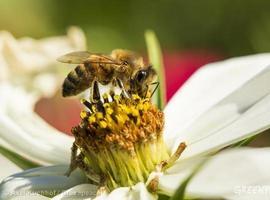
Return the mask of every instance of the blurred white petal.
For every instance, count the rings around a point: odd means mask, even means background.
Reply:
[[[0,199],[4,199],[7,200],[15,198],[15,197],[19,199],[33,196],[38,193],[44,196],[54,196],[70,188],[83,183],[87,182],[86,178],[81,171],[77,170],[72,173],[69,178],[63,174],[67,171],[68,167],[67,165],[57,165],[59,166],[44,167],[36,168],[19,173],[11,176],[3,180],[3,181],[0,185]]]
[[[226,60],[221,62],[210,64],[203,67],[191,77],[179,91],[177,91],[164,110],[166,119],[165,122],[164,136],[170,146],[170,141],[174,140],[174,137],[179,136],[184,137],[190,133],[184,131],[191,126],[196,126],[195,121],[212,107],[225,99],[229,95],[241,87],[250,80],[267,68],[270,63],[270,54],[257,54],[259,55],[248,56]],[[228,109],[233,112],[233,108]],[[258,88],[252,88],[255,90]],[[256,92],[252,90],[251,92]]]
[[[1,153],[0,156],[0,161],[1,165],[0,176],[0,183],[4,177],[5,179],[6,177],[18,172],[22,171],[23,170],[19,168],[19,167],[9,160],[4,156]]]
[[[28,72],[39,71],[48,68],[52,64],[56,64],[56,58],[68,52],[78,50],[85,50],[86,46],[85,36],[80,29],[73,27],[68,30],[67,36],[59,36],[47,38],[42,39],[38,40],[30,38],[23,38],[16,40],[10,33],[6,32],[0,32],[0,37],[3,42],[3,44],[0,52],[3,54],[6,61],[10,68],[14,68],[20,71]]]
[[[1,138],[4,142],[5,148],[15,152],[20,155],[36,163],[45,165],[49,164],[68,163],[70,158],[70,149],[72,145],[73,138],[58,131],[49,125],[35,113],[33,111],[35,99],[33,95],[27,93],[24,89],[17,87],[17,88],[7,85],[0,85],[0,93],[1,97],[0,104],[0,134]]]
[[[58,83],[59,81],[55,74],[51,73],[42,73],[44,74],[37,75],[33,81],[33,87],[39,87],[37,88],[42,94],[46,94],[46,96],[53,96],[56,90],[60,88],[58,88]]]
[[[190,197],[211,198],[240,199],[269,199],[269,191],[260,191],[259,189],[252,194],[248,188],[256,188],[270,185],[270,176],[269,172],[270,166],[270,148],[253,149],[253,148],[240,148],[236,149],[228,150],[216,155],[206,163],[192,179],[187,188],[187,195]],[[188,174],[180,169],[178,173],[165,175],[160,178],[160,190],[168,194],[172,194]]]
[[[86,46],[85,36],[80,29],[73,27],[68,30],[67,36],[61,36],[53,37],[37,40],[30,38],[15,39],[10,33],[4,31],[0,32],[0,82],[5,81],[16,85],[20,85],[28,88],[32,92],[35,90],[44,96],[48,96],[54,93],[61,83],[62,79],[59,73],[62,67],[60,69],[56,67],[61,65],[56,62],[56,58],[65,53],[78,50],[85,50]],[[51,82],[46,82],[51,86],[46,88],[49,90],[44,90],[45,81],[40,89],[35,80],[41,73],[49,73],[52,72],[58,81],[54,83],[54,88]]]

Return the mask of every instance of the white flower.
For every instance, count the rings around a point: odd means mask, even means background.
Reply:
[[[225,61],[207,65],[193,75],[189,80],[174,96],[165,109],[165,120],[164,139],[172,153],[180,142],[186,142],[187,148],[173,166],[162,173],[153,172],[150,177],[159,177],[158,192],[168,195],[172,195],[178,187],[194,170],[205,156],[210,155],[231,144],[264,131],[270,127],[270,89],[269,85],[270,79],[270,54],[261,54],[252,56],[230,59]],[[189,184],[186,192],[189,197],[237,199],[269,199],[270,193],[259,189],[270,184],[270,176],[268,172],[270,165],[270,148],[255,149],[249,148],[227,150],[215,155],[210,161],[206,163]],[[51,167],[34,169],[11,176],[4,180],[0,188],[0,196],[4,199],[19,199],[23,198],[30,199],[50,199],[41,195],[32,197],[34,192],[45,193],[58,189],[67,190],[52,199],[85,199],[94,197],[93,192],[97,187],[90,184],[85,184],[83,176],[78,178],[80,172],[72,174],[69,179],[63,175],[69,166],[53,166]],[[157,199],[156,195],[148,192],[144,183],[139,183],[132,187],[124,187],[115,189],[109,194],[104,193],[95,199]],[[61,150],[71,148],[62,143],[59,147],[53,146],[55,153]],[[39,143],[50,146],[50,144],[46,139]],[[45,158],[41,149],[36,152]],[[253,188],[258,189],[254,193],[249,192]],[[47,155],[48,161],[52,155]]]
[[[68,30],[67,35],[36,40],[29,38],[24,38],[16,40],[10,33],[4,31],[0,32],[0,125],[0,145],[38,164],[43,164],[66,163],[69,159],[69,151],[67,147],[72,144],[72,138],[52,128],[33,111],[35,103],[43,96],[49,97],[53,95],[58,88],[64,78],[64,71],[65,67],[59,65],[56,61],[57,56],[71,51],[80,50],[84,50],[86,44],[84,35],[80,29],[73,27]],[[64,146],[59,145],[60,143]]]
[[[16,85],[25,87],[24,89],[34,90],[35,88],[42,95],[49,96],[53,94],[58,87],[57,87],[61,80],[57,80],[60,74],[54,73],[60,70],[58,69],[56,61],[57,55],[61,55],[61,54],[76,50],[84,50],[86,47],[85,37],[80,29],[73,27],[68,30],[67,36],[63,36],[40,39],[41,40],[35,40],[31,38],[22,38],[17,40],[9,33],[5,31],[0,31],[0,79],[1,83],[5,82]]]

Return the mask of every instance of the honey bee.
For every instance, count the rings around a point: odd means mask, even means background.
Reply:
[[[95,54],[85,51],[81,51],[69,53],[58,58],[57,60],[62,63],[79,64],[75,69],[70,72],[65,79],[62,88],[62,93],[63,97],[72,96],[76,95],[91,87],[95,90],[98,90],[97,82],[101,83],[102,85],[106,85],[110,83],[120,87],[122,91],[127,97],[131,94],[137,94],[142,97],[145,97],[149,90],[149,86],[152,84],[156,84],[158,87],[158,82],[154,82],[156,76],[156,72],[151,65],[145,65],[142,57],[135,53],[131,51],[118,49],[112,51],[110,55],[99,54]]]

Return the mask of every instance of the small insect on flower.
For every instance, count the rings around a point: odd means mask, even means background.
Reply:
[[[113,82],[113,86],[117,86],[121,88],[123,94],[127,97],[135,93],[142,97],[146,96],[150,85],[156,85],[156,89],[158,85],[158,82],[154,82],[156,77],[156,73],[151,65],[145,65],[142,57],[131,51],[126,50],[116,49],[109,55],[98,54],[98,53],[95,54],[84,51],[73,52],[62,56],[58,58],[59,62],[75,64],[80,64],[68,74],[63,84],[62,93],[63,97],[76,95],[87,89],[97,82],[106,85]]]

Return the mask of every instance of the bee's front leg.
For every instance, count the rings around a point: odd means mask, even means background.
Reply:
[[[94,80],[92,85],[92,89],[90,98],[93,103],[97,103],[101,101],[101,97],[99,89],[98,82],[95,80]]]
[[[122,91],[121,94],[124,98],[130,98],[130,96],[126,90],[122,81],[118,78],[116,78],[116,82],[119,87],[121,90]]]

